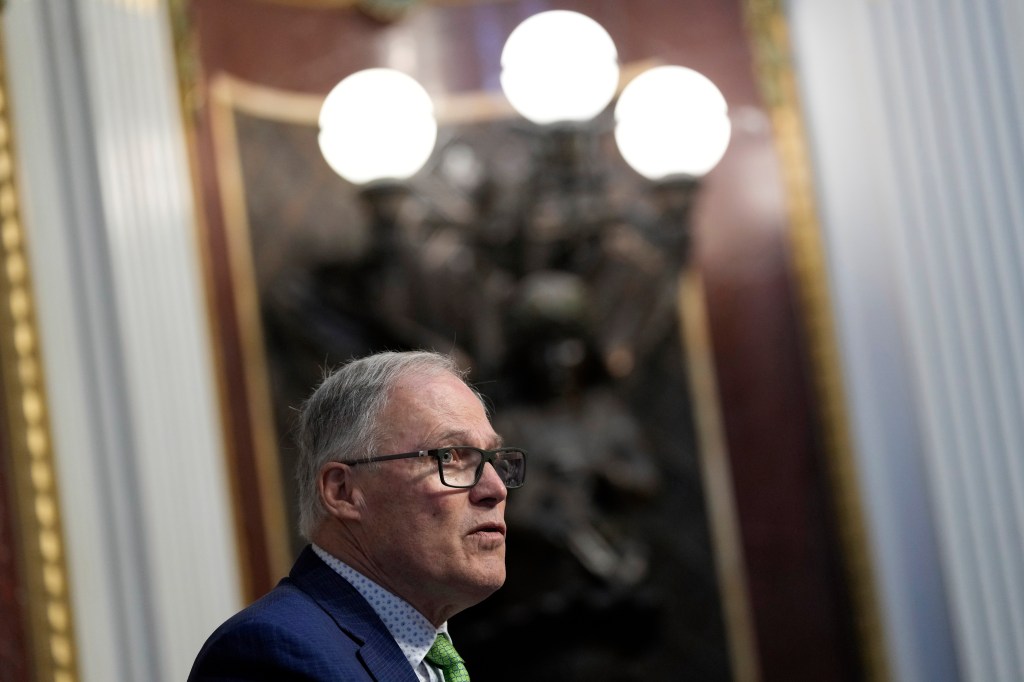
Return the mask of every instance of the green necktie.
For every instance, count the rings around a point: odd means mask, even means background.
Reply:
[[[441,670],[444,676],[445,682],[470,682],[469,675],[462,659],[446,636],[439,634],[427,655],[426,660]]]

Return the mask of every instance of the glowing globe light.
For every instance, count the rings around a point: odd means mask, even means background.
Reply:
[[[514,29],[505,43],[501,58],[502,69],[500,82],[507,99],[516,111],[529,120],[539,124],[580,123],[594,118],[605,108],[614,96],[618,85],[619,71],[616,48],[610,36],[596,21],[579,13],[562,10],[551,10],[531,16]]]
[[[340,81],[327,95],[320,111],[318,140],[321,152],[330,167],[349,182],[362,185],[382,181],[407,179],[421,169],[432,153],[437,137],[437,126],[430,97],[421,85],[409,75],[390,69],[374,68],[355,73]]]
[[[657,181],[675,177],[701,177],[711,170],[721,159],[727,148],[731,132],[726,102],[721,92],[709,79],[694,70],[679,66],[661,66],[645,71],[631,81],[621,93],[615,109],[615,139],[621,154],[631,167],[646,178]]]

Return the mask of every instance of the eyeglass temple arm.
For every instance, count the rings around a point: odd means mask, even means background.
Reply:
[[[430,456],[434,456],[431,451],[427,450],[418,451],[382,456],[377,456],[366,459],[361,459],[352,461],[342,462],[352,466],[363,464],[402,459]]]

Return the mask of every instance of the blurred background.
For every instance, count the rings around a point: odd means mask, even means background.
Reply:
[[[492,404],[496,429],[530,453],[530,484],[509,497],[509,583],[489,601],[452,619],[452,631],[477,680],[1017,680],[1024,677],[1024,254],[1024,49],[1012,39],[1024,29],[1024,8],[999,2],[855,2],[848,0],[576,0],[43,0],[3,4],[0,118],[0,377],[0,680],[184,680],[203,640],[224,618],[273,587],[298,553],[292,476],[294,411],[327,369],[371,350],[426,347],[454,354]],[[551,10],[568,10],[583,21],[530,30]],[[528,645],[545,658],[543,675],[508,654]],[[344,90],[370,70],[384,78],[361,91]]]

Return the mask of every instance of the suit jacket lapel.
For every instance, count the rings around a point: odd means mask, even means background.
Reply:
[[[290,576],[296,585],[312,597],[347,635],[360,646],[359,656],[367,670],[379,681],[396,682],[417,682],[417,678],[408,661],[384,624],[363,597],[345,580],[326,564],[307,545],[293,567]]]

